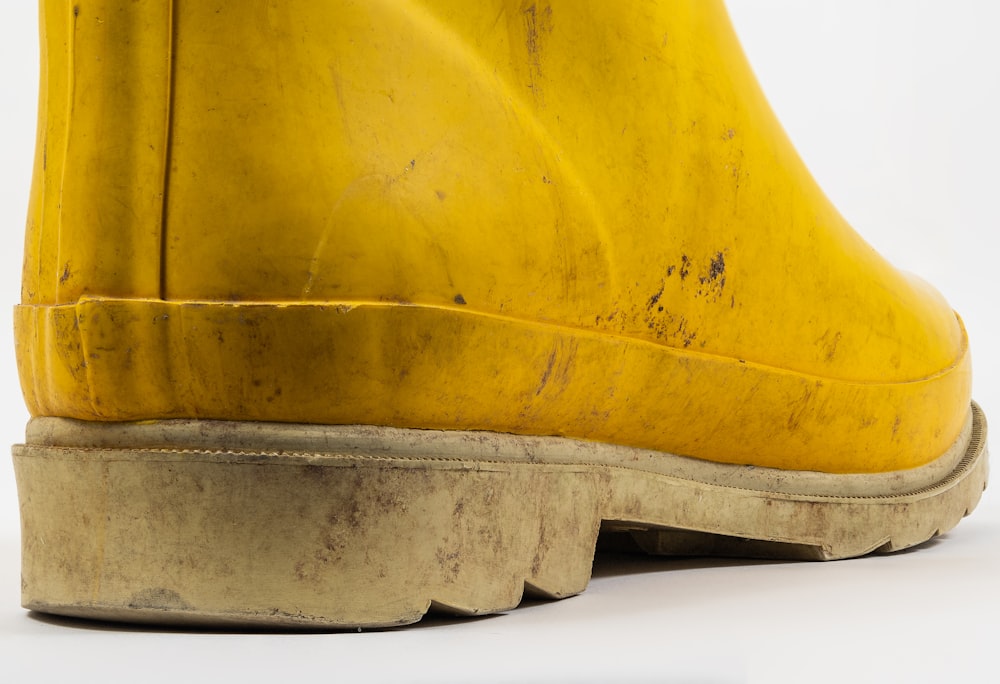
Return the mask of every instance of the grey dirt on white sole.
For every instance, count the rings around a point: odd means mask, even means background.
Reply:
[[[461,614],[486,614],[515,608],[525,592],[556,599],[584,591],[589,580],[599,530],[626,534],[647,553],[833,559],[901,549],[920,543],[956,525],[977,504],[987,479],[986,421],[979,407],[973,404],[965,430],[948,452],[927,466],[910,471],[873,475],[835,475],[718,464],[663,453],[549,437],[524,437],[491,433],[198,421],[169,421],[134,424],[91,424],[56,418],[35,419],[29,424],[26,444],[13,447],[22,518],[22,601],[27,608],[49,613],[131,622],[266,625],[280,627],[379,627],[417,622],[432,607]]]

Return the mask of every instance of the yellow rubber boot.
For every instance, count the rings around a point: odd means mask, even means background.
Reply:
[[[986,480],[985,419],[972,401],[968,346],[962,322],[932,288],[892,269],[848,226],[814,183],[774,118],[750,71],[720,2],[607,3],[601,0],[182,2],[167,0],[42,0],[42,75],[38,142],[16,337],[23,390],[33,418],[15,456],[23,526],[23,604],[45,612],[120,620],[370,626],[416,622],[432,605],[461,613],[497,612],[517,605],[524,590],[559,598],[586,588],[598,532],[626,534],[650,553],[722,553],[826,560],[905,548],[950,528],[977,503]]]

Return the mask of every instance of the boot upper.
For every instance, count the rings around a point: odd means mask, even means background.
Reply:
[[[183,417],[350,422],[522,432],[614,441],[721,461],[844,472],[915,467],[943,453],[965,423],[971,383],[965,334],[959,319],[935,290],[889,265],[851,228],[813,182],[756,84],[719,2],[307,2],[284,3],[153,3],[81,2],[72,16],[49,2],[40,143],[26,251],[23,328],[20,363],[32,411],[108,420]],[[212,332],[219,346],[198,343],[169,363],[162,397],[138,402],[94,389],[129,384],[72,330],[136,335],[149,375],[175,342],[153,341],[142,313],[93,309],[103,300],[133,300],[184,321],[170,339]],[[314,349],[312,370],[286,359],[293,347],[267,355],[239,336],[238,315],[263,316],[266,307],[283,307],[281,328],[315,330],[310,306],[353,313],[361,328],[326,328],[327,345],[364,347],[335,357]],[[224,385],[252,366],[283,381],[279,397],[248,386],[178,391],[208,374]],[[326,377],[327,398],[304,399],[290,387],[313,375]],[[233,320],[199,318],[191,303],[220,306]],[[118,38],[143,22],[152,29],[126,45]],[[400,390],[419,375],[424,390]],[[85,55],[107,56],[104,67]]]

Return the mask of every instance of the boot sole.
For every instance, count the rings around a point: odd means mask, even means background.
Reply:
[[[130,622],[301,627],[382,627],[416,622],[432,608],[465,615],[495,613],[515,608],[525,593],[558,599],[584,591],[589,580],[599,531],[627,537],[652,554],[717,555],[826,560],[894,551],[916,545],[953,527],[976,506],[987,480],[986,420],[974,403],[964,430],[949,452],[921,469],[874,475],[835,475],[718,464],[657,452],[549,437],[524,437],[493,433],[207,421],[173,421],[115,424],[42,417],[29,423],[27,444],[13,447],[22,519],[22,604],[29,609],[62,615]]]

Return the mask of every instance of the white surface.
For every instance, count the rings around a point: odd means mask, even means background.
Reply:
[[[144,631],[50,620],[19,609],[17,504],[9,461],[0,464],[0,681],[270,681],[301,676],[350,681],[892,681],[994,680],[996,612],[1000,609],[1000,508],[990,490],[977,512],[945,537],[911,553],[826,564],[600,559],[589,591],[568,601],[531,604],[505,615],[474,620],[432,621],[423,626],[387,633],[286,635]],[[730,0],[730,11],[771,102],[817,178],[853,225],[892,262],[933,282],[964,316],[973,343],[977,398],[994,421],[1000,420],[997,356],[997,244],[1000,147],[1000,46],[995,37],[1000,5],[989,2]],[[9,313],[18,296],[21,242],[33,149],[37,66],[36,20],[31,0],[5,2],[0,34],[0,224],[0,407],[0,443],[20,440],[26,416],[16,383]]]

